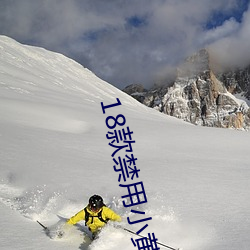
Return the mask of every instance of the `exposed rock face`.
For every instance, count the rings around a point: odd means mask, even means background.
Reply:
[[[244,69],[231,70],[218,75],[218,79],[224,83],[230,93],[236,94],[237,93],[242,93],[249,101],[250,99],[250,66],[249,66]]]
[[[207,50],[201,50],[196,54],[188,58],[177,71],[177,77],[171,87],[160,87],[145,91],[142,87],[130,95],[138,97],[136,99],[148,106],[156,109],[166,114],[179,118],[197,125],[216,127],[243,129],[248,129],[250,126],[250,110],[246,102],[237,98],[232,94],[242,92],[243,94],[243,88],[246,97],[250,95],[249,86],[249,69],[245,71],[230,72],[221,74],[219,79],[213,72],[210,67],[209,54]]]

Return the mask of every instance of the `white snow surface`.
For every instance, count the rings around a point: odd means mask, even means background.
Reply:
[[[100,79],[87,69],[62,55],[39,48],[22,45],[7,37],[0,35],[0,199],[1,224],[0,249],[8,250],[36,249],[129,250],[136,249],[130,240],[138,238],[121,229],[115,228],[112,223],[102,230],[99,238],[91,243],[85,234],[84,222],[66,229],[64,238],[49,238],[35,220],[40,221],[53,230],[54,226],[65,224],[58,216],[69,218],[85,206],[92,194],[102,195],[106,204],[123,217],[122,226],[134,231],[138,230],[146,223],[128,224],[127,217],[136,221],[140,216],[130,213],[131,208],[143,211],[147,217],[151,216],[152,220],[146,222],[150,225],[140,234],[154,233],[160,242],[172,247],[187,250],[250,250],[250,157],[249,150],[250,136],[249,132],[194,126],[145,107],[124,93]],[[105,123],[106,116],[122,114],[126,117],[126,124],[133,132],[133,152],[137,159],[137,166],[140,170],[138,181],[143,181],[148,202],[137,207],[123,207],[121,196],[128,194],[126,188],[119,187],[118,174],[113,169],[112,150],[106,137],[108,130]],[[105,114],[102,113],[101,102],[107,105],[116,102],[116,98],[120,99],[122,105],[108,109]]]

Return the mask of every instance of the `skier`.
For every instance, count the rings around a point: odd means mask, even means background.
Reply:
[[[92,238],[94,239],[97,235],[101,229],[109,220],[116,221],[120,222],[122,220],[120,216],[110,209],[110,208],[106,207],[101,196],[97,195],[92,195],[89,200],[89,204],[83,209],[73,216],[67,221],[67,224],[73,225],[80,221],[81,220],[85,220],[85,224],[89,229],[92,233]]]

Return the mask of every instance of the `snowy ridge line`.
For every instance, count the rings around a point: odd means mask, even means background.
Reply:
[[[124,97],[124,103],[133,107],[138,106],[144,109],[145,107],[136,101],[110,84],[99,78],[91,71],[73,60],[59,53],[52,52],[43,48],[23,45],[12,39],[4,36],[0,36],[0,47],[1,51],[0,56],[0,65],[1,81],[0,86],[2,86],[6,93],[20,94],[19,97],[31,99],[30,97],[42,100],[48,99],[49,96],[53,95],[53,99],[58,98],[58,100],[64,99],[64,102],[67,102],[68,93],[73,96],[83,105],[86,101],[98,102],[104,97],[108,99],[111,98],[118,93]],[[92,84],[94,79],[96,84]]]

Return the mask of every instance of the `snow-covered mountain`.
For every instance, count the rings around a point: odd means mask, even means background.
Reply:
[[[250,101],[248,100],[250,87],[249,68],[243,70],[227,71],[223,73],[217,71],[213,67],[208,50],[203,49],[191,56],[178,68],[176,78],[171,86],[156,86],[148,91],[132,85],[124,89],[124,92],[128,93],[147,106],[155,108],[161,112],[181,119],[194,124],[212,127],[217,127],[243,129],[249,130],[250,124],[250,109],[248,105]]]
[[[96,193],[103,196],[105,203],[123,217],[122,226],[134,231],[139,230],[143,224],[128,225],[127,216],[133,221],[141,219],[122,204],[125,189],[119,186],[118,173],[113,170],[114,162],[111,155],[113,151],[106,136],[109,130],[105,122],[108,116],[122,114],[126,119],[126,124],[133,133],[133,152],[137,159],[137,168],[140,169],[139,180],[143,181],[147,196],[148,202],[135,208],[143,211],[153,219],[148,222],[149,226],[141,234],[145,235],[154,232],[159,241],[169,246],[182,248],[186,250],[233,250],[237,249],[248,250],[250,245],[249,232],[250,204],[249,197],[250,193],[249,148],[250,134],[242,131],[216,129],[194,126],[149,108],[97,77],[91,72],[65,56],[39,48],[22,45],[8,37],[0,36],[0,203],[1,221],[0,248],[6,250],[21,249],[36,249],[129,250],[136,249],[131,242],[131,237],[136,237],[121,229],[116,229],[110,224],[104,229],[97,240],[92,243],[83,235],[84,222],[68,230],[62,239],[49,239],[35,220],[39,220],[52,229],[59,220],[58,215],[68,218],[85,206],[90,195]],[[101,102],[108,106],[117,101],[118,97],[122,104],[109,109],[103,114]]]

